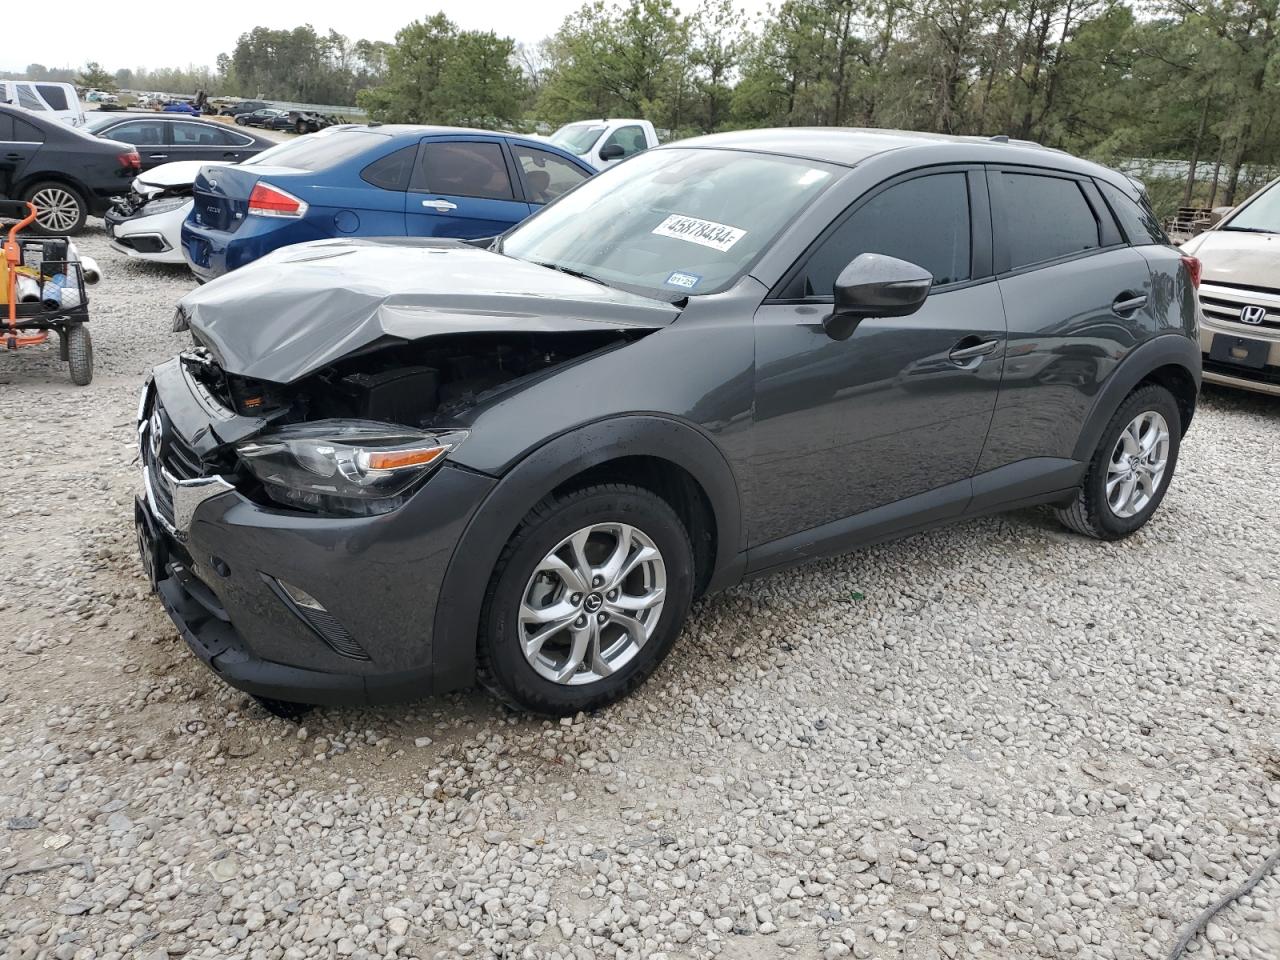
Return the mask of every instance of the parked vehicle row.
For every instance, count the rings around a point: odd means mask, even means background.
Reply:
[[[1198,398],[1197,261],[1168,243],[1138,187],[1122,174],[1034,145],[860,131],[764,130],[712,136],[651,149],[578,185],[510,230],[493,210],[475,209],[477,243],[442,237],[456,198],[519,206],[537,189],[521,156],[550,145],[470,132],[373,127],[301,139],[239,166],[206,166],[197,179],[192,218],[183,234],[209,274],[239,268],[180,301],[177,324],[190,330],[195,348],[156,368],[140,399],[139,442],[146,489],[134,513],[146,575],[192,650],[228,682],[261,698],[329,704],[419,697],[480,680],[516,706],[557,715],[603,706],[642,684],[676,642],[692,598],[801,561],[982,513],[1044,502],[1073,530],[1098,539],[1124,538],[1147,523],[1166,493]],[[243,267],[234,261],[241,233],[264,239],[269,221],[332,223],[357,178],[396,200],[358,215],[408,227],[427,202],[425,237],[335,238],[277,248]]]

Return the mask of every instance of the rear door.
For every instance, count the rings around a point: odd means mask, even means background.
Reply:
[[[218,162],[238,162],[248,156],[243,149],[253,142],[249,137],[220,124],[202,123],[191,121],[172,121],[165,124],[168,135],[168,161],[191,160]]]
[[[411,236],[470,239],[496,235],[529,216],[530,206],[525,202],[501,138],[448,136],[425,138],[421,141],[405,202],[406,231]]]
[[[1151,336],[1163,325],[1152,289],[1150,268],[1145,258],[1126,243],[1092,179],[1043,168],[990,167],[988,177],[995,228],[995,263],[1009,328],[1003,379],[990,434],[979,467],[980,472],[1036,457],[1071,458],[1084,423],[1103,384],[1133,348]]]
[[[14,186],[22,182],[27,166],[42,146],[44,137],[42,131],[33,124],[9,111],[0,111],[0,196],[12,199]]]
[[[137,148],[143,171],[171,161],[167,139],[167,121],[153,118],[139,118],[116,124],[98,133],[100,137],[131,144]]]

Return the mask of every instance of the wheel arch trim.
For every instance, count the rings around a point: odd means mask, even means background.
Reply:
[[[1201,350],[1198,342],[1180,333],[1168,333],[1153,338],[1134,348],[1108,379],[1097,395],[1077,439],[1072,455],[1075,460],[1087,462],[1091,459],[1103,431],[1114,413],[1136,386],[1163,367],[1175,367],[1185,371],[1192,381],[1198,394],[1201,381]],[[1190,416],[1182,426],[1184,434],[1190,420]]]
[[[432,627],[432,659],[436,693],[474,683],[479,623],[488,582],[502,549],[528,511],[549,493],[581,473],[617,458],[643,456],[666,460],[686,470],[703,489],[716,521],[716,560],[711,589],[729,587],[741,577],[745,541],[739,487],[732,468],[717,445],[700,430],[683,421],[656,414],[634,414],[599,420],[568,431],[531,451],[507,471],[476,510],[453,551],[443,581]]]

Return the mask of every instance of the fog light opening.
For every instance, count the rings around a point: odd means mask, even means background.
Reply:
[[[306,623],[308,627],[335,652],[346,658],[367,661],[371,659],[359,642],[352,637],[343,624],[339,621],[314,597],[304,590],[277,578],[269,578],[279,594],[295,614]]]

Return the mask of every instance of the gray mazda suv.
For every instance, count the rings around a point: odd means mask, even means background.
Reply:
[[[141,396],[138,427],[145,491],[134,509],[140,550],[152,586],[195,654],[227,682],[270,703],[358,703],[413,698],[481,682],[513,705],[554,715],[600,707],[630,692],[650,674],[677,641],[692,599],[810,559],[993,511],[1046,503],[1075,532],[1115,540],[1144,526],[1165,496],[1200,388],[1195,261],[1169,245],[1137,185],[1117,172],[1027,143],[875,131],[790,128],[714,135],[650,150],[598,175],[495,241],[338,239],[288,247],[184,297],[174,320],[195,346],[155,369]]]

